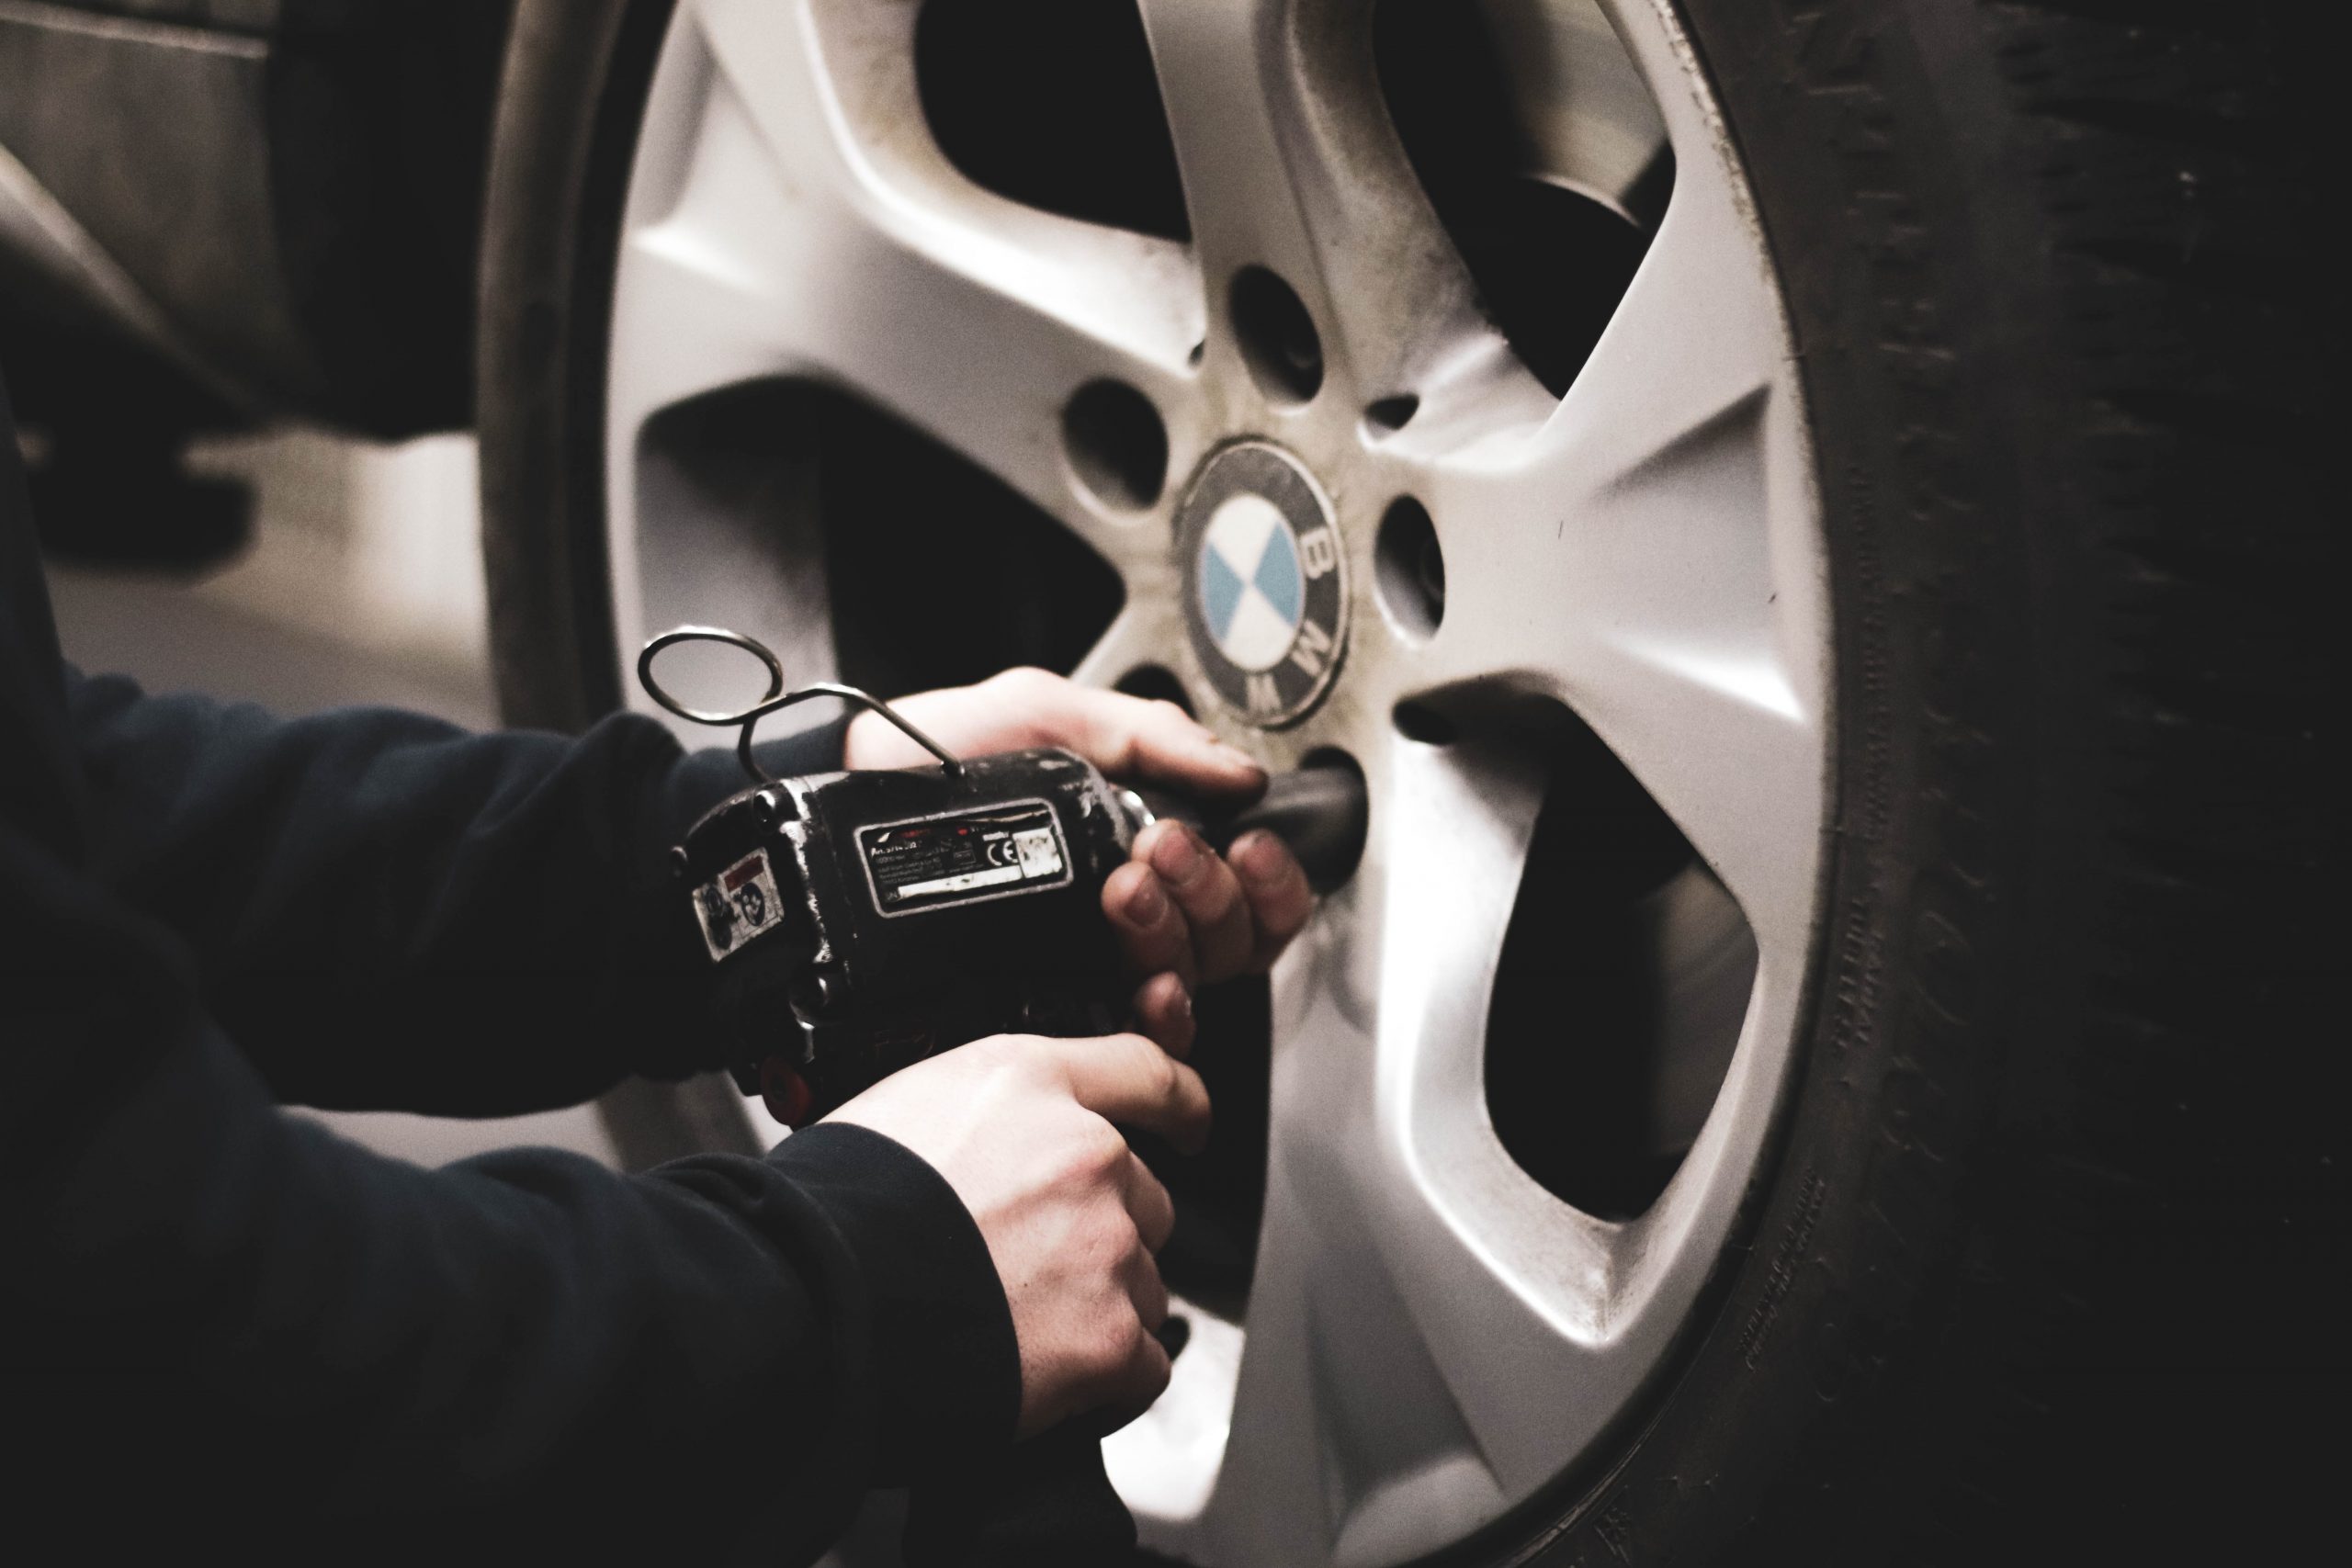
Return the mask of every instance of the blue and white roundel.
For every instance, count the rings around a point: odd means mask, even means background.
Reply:
[[[1185,604],[1187,626],[1201,672],[1225,705],[1251,723],[1272,728],[1296,721],[1317,703],[1336,674],[1344,651],[1346,565],[1329,501],[1298,459],[1272,443],[1250,439],[1222,447],[1203,463],[1180,504],[1176,519],[1178,559],[1191,568]]]
[[[1280,511],[1261,494],[1245,492],[1228,497],[1212,513],[1203,536],[1198,562],[1200,609],[1218,649],[1238,668],[1251,672],[1271,670],[1291,650],[1305,605],[1305,588],[1295,536]]]

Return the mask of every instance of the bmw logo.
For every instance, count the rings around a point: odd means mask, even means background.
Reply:
[[[1187,616],[1193,646],[1210,682],[1227,705],[1261,727],[1277,727],[1303,716],[1328,689],[1344,649],[1345,571],[1329,503],[1306,470],[1283,450],[1263,442],[1244,442],[1221,448],[1204,464],[1182,502],[1177,519],[1178,558],[1188,568]]]

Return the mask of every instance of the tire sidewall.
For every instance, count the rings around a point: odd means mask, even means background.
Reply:
[[[478,368],[484,550],[493,658],[503,714],[510,724],[577,732],[623,705],[605,541],[605,432],[610,305],[625,197],[644,101],[675,0],[521,0],[514,22],[495,128],[483,239]]]
[[[2012,102],[1973,6],[1896,9],[1851,1],[1675,0],[1745,169],[1782,297],[1807,406],[1834,614],[1834,789],[1822,922],[1798,1060],[1747,1226],[1653,1411],[1599,1477],[1569,1478],[1568,1507],[1515,1554],[1545,1564],[2117,1561],[2145,1539],[2143,1561],[2175,1561],[2193,1511],[2186,1495],[2094,1449],[2049,1454],[2045,1374],[2098,1337],[2096,1268],[2124,1177],[2099,1165],[2081,1129],[2130,1112],[2098,1101],[2086,1013],[2093,979],[2129,948],[2092,858],[2111,810],[2098,776],[2118,739],[2099,528],[2108,525],[2084,492],[2086,413],[2059,349],[2086,311],[2057,270],[2030,162],[2010,137]],[[2152,1054],[2117,1077],[2137,1106],[2168,1065]],[[2211,1439],[2186,1415],[2165,1440],[2193,1455]],[[2064,1477],[2003,1490],[2053,1457]]]

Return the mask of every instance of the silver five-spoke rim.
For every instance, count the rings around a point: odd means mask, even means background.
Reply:
[[[975,460],[1089,544],[1125,580],[1126,604],[1079,673],[1105,684],[1145,662],[1174,669],[1226,734],[1276,766],[1336,745],[1363,765],[1374,806],[1364,866],[1277,970],[1269,1191],[1246,1323],[1201,1318],[1162,1405],[1109,1444],[1111,1465],[1151,1545],[1216,1565],[1398,1562],[1460,1539],[1553,1482],[1653,1384],[1728,1243],[1789,1065],[1815,922],[1826,785],[1828,616],[1806,438],[1783,317],[1736,159],[1672,13],[1658,0],[1563,0],[1554,21],[1614,30],[1676,158],[1671,202],[1610,327],[1564,399],[1544,392],[1489,324],[1348,51],[1317,51],[1338,0],[1146,0],[1143,10],[1193,220],[1190,245],[1093,226],[1017,205],[967,182],[921,130],[910,37],[918,6],[900,0],[682,0],[650,92],[616,276],[607,434],[610,552],[621,646],[676,621],[729,621],[794,644],[796,680],[831,672],[821,581],[744,566],[641,459],[646,423],[694,397],[748,381],[792,377],[850,391]],[[1593,1219],[1539,1187],[1506,1153],[1487,1116],[1481,1057],[1489,993],[1544,785],[1519,752],[1488,738],[1433,746],[1399,732],[1397,706],[1482,686],[1556,697],[1587,722],[1671,817],[1736,901],[1756,941],[1755,985],[1714,1107],[1661,1198],[1632,1222]],[[1214,706],[1186,635],[1170,525],[1186,475],[1222,443],[1261,436],[1296,455],[1332,497],[1351,581],[1343,669],[1321,705],[1293,728],[1262,731]],[[1074,471],[1059,430],[1072,391],[1103,378],[1141,390],[1165,423],[1171,483],[1148,506],[1106,503]],[[1269,398],[1245,365],[1227,312],[1227,284],[1242,266],[1269,267],[1296,290],[1321,335],[1328,373],[1304,404]],[[1371,590],[1381,508],[1402,494],[1423,502],[1445,547],[1446,608],[1431,635],[1400,622]],[[1401,431],[1366,424],[1366,405],[1408,390],[1419,407]]]

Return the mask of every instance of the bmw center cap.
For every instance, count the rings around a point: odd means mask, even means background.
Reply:
[[[1193,645],[1210,682],[1227,705],[1261,727],[1277,727],[1303,716],[1326,691],[1339,664],[1345,626],[1345,570],[1329,504],[1306,470],[1288,453],[1263,442],[1245,442],[1221,448],[1204,464],[1182,504],[1177,520],[1178,559],[1187,565],[1186,615]]]

